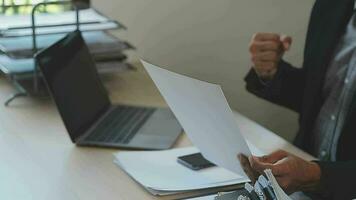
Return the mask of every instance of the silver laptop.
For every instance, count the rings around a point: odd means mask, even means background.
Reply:
[[[36,55],[36,62],[40,69],[49,90],[56,104],[63,121],[72,141],[78,145],[143,149],[166,149],[172,147],[182,130],[181,126],[169,109],[164,108],[142,107],[119,105],[112,105],[99,77],[94,62],[84,41],[79,30],[71,33],[50,47],[42,51]]]

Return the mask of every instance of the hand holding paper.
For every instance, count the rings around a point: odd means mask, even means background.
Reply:
[[[218,165],[238,174],[246,176],[237,158],[237,154],[243,154],[247,156],[251,155],[248,145],[238,129],[234,116],[219,85],[209,83],[183,76],[158,67],[143,61],[141,61],[169,106],[181,124],[189,138],[198,148],[206,159]]]

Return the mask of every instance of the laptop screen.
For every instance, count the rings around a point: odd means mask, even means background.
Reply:
[[[45,50],[36,55],[36,60],[44,77],[46,83],[57,106],[60,114],[69,133],[72,140],[73,141],[87,130],[110,106],[110,101],[106,92],[99,78],[94,62],[84,41],[79,31],[75,31]]]

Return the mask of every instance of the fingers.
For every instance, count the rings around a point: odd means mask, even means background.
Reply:
[[[277,70],[278,65],[280,60],[283,55],[284,51],[286,51],[290,49],[292,38],[288,36],[282,36],[278,34],[272,33],[258,33],[253,36],[249,48],[251,56],[251,59],[254,65],[253,67],[259,76],[263,78],[268,78],[273,77]]]
[[[238,158],[243,169],[246,174],[251,180],[253,182],[255,182],[256,181],[259,174],[254,170],[252,169],[249,161],[247,157],[241,154],[240,155],[239,153]]]
[[[252,169],[262,174],[267,169],[271,169],[273,174],[276,176],[280,176],[284,175],[288,173],[288,165],[286,165],[282,162],[279,162],[275,164],[262,162],[259,158],[253,156],[249,158],[249,161]]]
[[[266,51],[273,51],[277,52],[281,50],[281,47],[279,42],[271,41],[252,41],[250,45],[250,53],[256,53]]]
[[[278,43],[281,42],[285,48],[285,50],[289,50],[290,47],[292,43],[292,38],[289,36],[285,35],[281,35],[274,33],[255,33],[252,39],[254,41],[273,41]]]
[[[276,69],[276,64],[274,62],[268,61],[263,62],[261,61],[256,61],[255,64],[256,64],[255,68],[258,72],[259,73],[264,73],[268,74],[271,71]]]
[[[280,36],[279,34],[271,33],[256,33],[255,35],[254,33],[253,40],[260,41],[274,41],[279,42],[280,40]]]
[[[272,164],[268,163],[264,163],[258,160],[258,158],[254,156],[250,156],[252,157],[249,157],[249,161],[252,169],[257,171],[258,172],[262,174],[264,173],[264,170],[269,169],[273,168],[272,167]]]
[[[262,162],[269,163],[273,164],[280,160],[281,160],[289,155],[288,153],[282,150],[278,150],[268,155],[264,156],[258,159]]]
[[[267,51],[263,52],[260,52],[252,54],[251,58],[253,62],[257,62],[268,61],[273,62],[279,59],[279,54],[277,52],[273,51]]]
[[[243,168],[246,174],[250,177],[251,181],[255,182],[260,174],[264,174],[265,169],[271,169],[273,174],[277,181],[284,191],[286,191],[288,194],[294,191],[296,191],[289,173],[291,169],[288,166],[288,153],[281,150],[279,150],[274,152],[267,156],[261,157],[256,157],[252,156],[248,158],[245,156],[240,154],[238,157]],[[269,163],[268,161],[273,161],[273,163]]]
[[[281,36],[277,34],[271,33],[257,33],[252,37],[250,45],[250,51],[251,53],[255,53],[261,51],[277,51],[282,50],[281,46],[282,48]]]
[[[289,36],[283,35],[280,37],[280,41],[281,41],[283,45],[284,51],[288,51],[290,49],[292,42],[292,38]]]

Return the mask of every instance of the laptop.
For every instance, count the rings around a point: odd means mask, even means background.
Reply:
[[[74,31],[69,34],[48,48],[41,51],[34,57],[37,63],[66,128],[73,143],[85,146],[92,146],[158,150],[171,148],[182,131],[181,126],[169,109],[165,108],[143,107],[120,105],[113,105],[110,101],[109,97],[99,77],[95,64],[83,39],[80,31]]]

